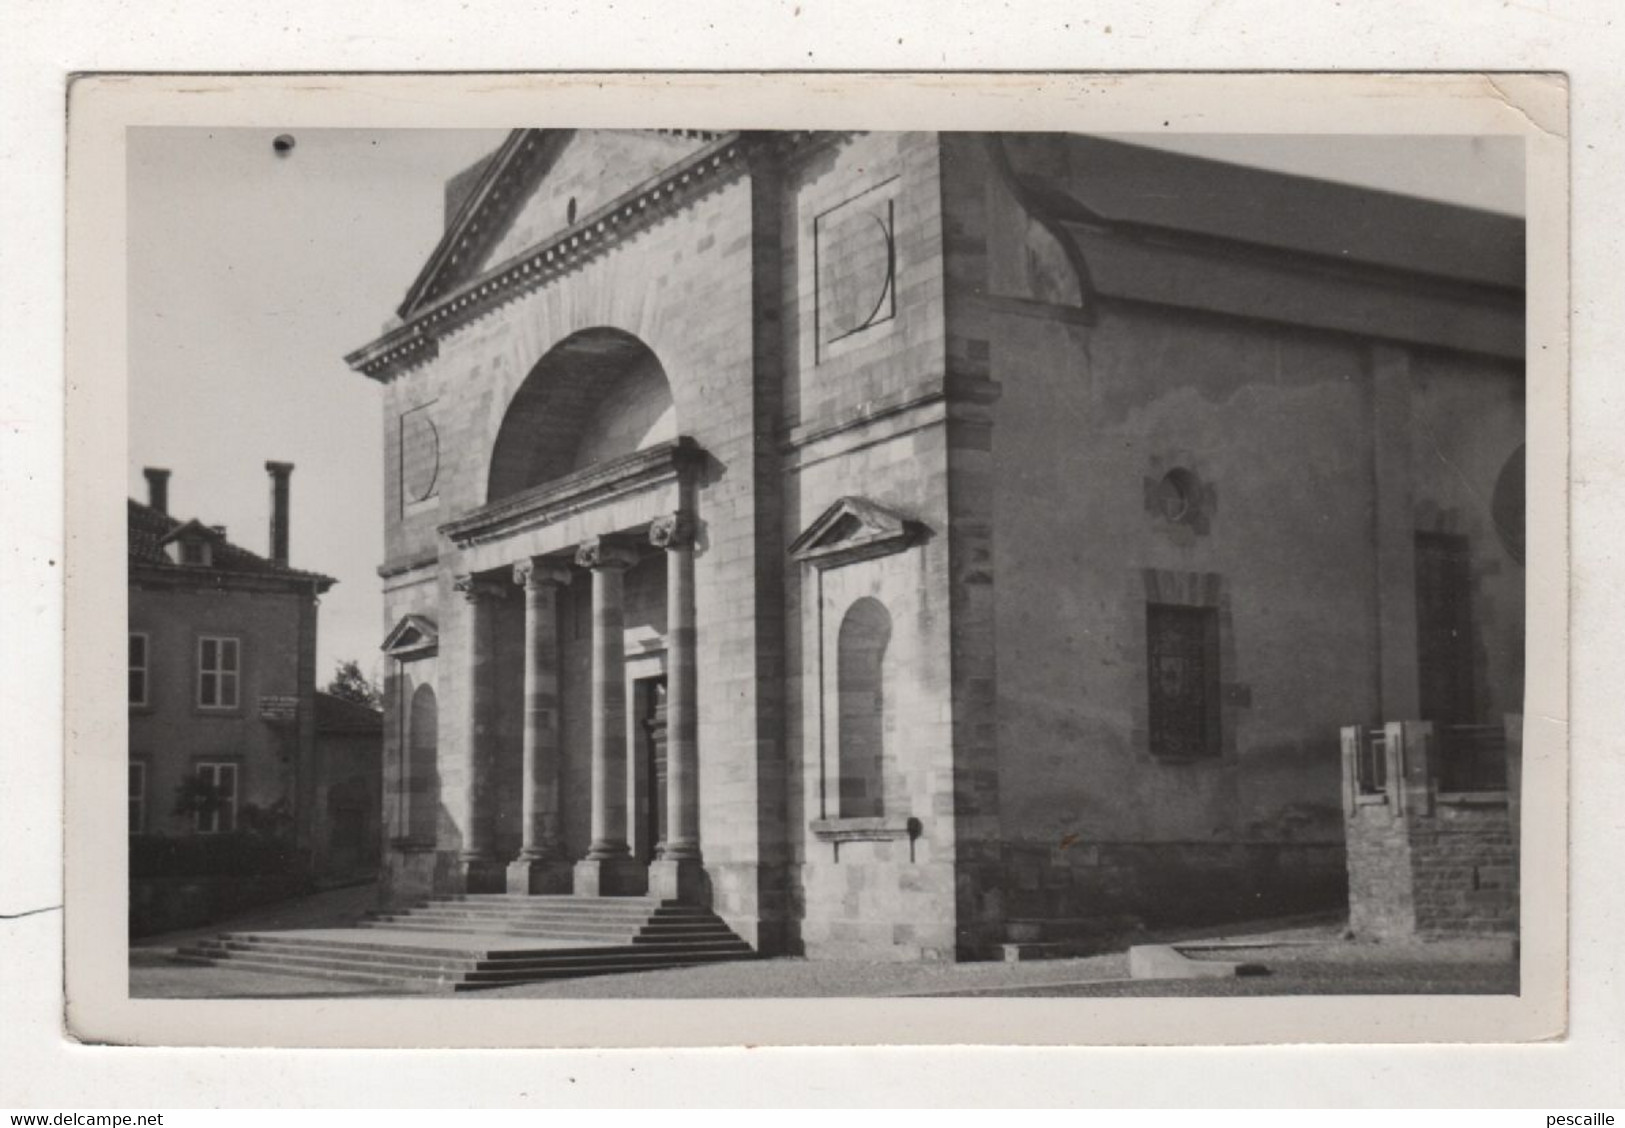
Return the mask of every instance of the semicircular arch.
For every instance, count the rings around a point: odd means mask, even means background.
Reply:
[[[574,471],[678,437],[673,394],[664,369],[654,352],[638,337],[617,328],[599,327],[574,332],[545,353],[520,385],[508,405],[494,442],[487,481],[486,502],[494,502]]]

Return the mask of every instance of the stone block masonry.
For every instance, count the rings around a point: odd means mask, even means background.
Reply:
[[[1416,322],[1429,301],[1522,338],[1512,294],[1440,296],[1432,265],[1410,286],[1383,237],[1351,240],[1349,270],[1326,263],[1321,232],[1341,228],[1354,199],[1279,177],[1263,186],[1322,209],[1293,239],[1204,192],[1156,203],[1117,184],[1176,159],[1093,139],[916,133],[738,134],[516,130],[477,178],[390,330],[349,359],[385,386],[386,626],[392,633],[388,890],[395,900],[499,886],[524,894],[649,892],[704,904],[758,952],[927,961],[987,953],[1024,930],[1238,920],[1344,905],[1367,934],[1441,935],[1515,927],[1516,819],[1495,796],[1443,795],[1396,770],[1394,791],[1339,795],[1338,727],[1349,718],[1417,715],[1416,536],[1463,539],[1475,620],[1474,716],[1509,708],[1521,685],[1521,579],[1476,501],[1523,435],[1518,357],[1466,355]],[[1242,203],[1265,182],[1189,168]],[[550,597],[514,584],[519,567],[563,570]],[[614,577],[578,553],[593,543],[628,549]],[[1419,444],[1440,433],[1460,484]],[[456,581],[502,589],[470,604]],[[1510,223],[1469,244],[1522,238]],[[1387,321],[1351,327],[1350,307]]]
[[[1518,930],[1518,852],[1509,790],[1462,793],[1441,792],[1433,725],[1419,722],[1390,723],[1382,731],[1383,745],[1375,757],[1360,743],[1374,738],[1359,728],[1344,729],[1350,928],[1360,938],[1394,940],[1513,934]],[[1509,737],[1521,731],[1521,717],[1509,716],[1505,722]],[[1522,741],[1508,739],[1509,759],[1516,757]],[[1378,761],[1385,765],[1380,777],[1372,765]],[[1521,773],[1509,770],[1509,780],[1517,781]]]

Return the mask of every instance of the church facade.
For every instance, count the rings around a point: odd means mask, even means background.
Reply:
[[[907,959],[975,958],[1011,937],[1265,915],[1344,903],[1340,727],[1416,719],[1467,725],[1520,711],[1522,690],[1523,229],[1521,220],[1073,135],[515,130],[497,152],[448,184],[446,233],[382,336],[346,359],[383,388],[386,453],[386,890],[397,901],[456,892],[657,896],[705,902],[760,951]]]

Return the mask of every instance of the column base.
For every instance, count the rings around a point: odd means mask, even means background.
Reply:
[[[521,859],[510,863],[506,870],[506,888],[508,893],[525,895],[570,894],[573,890],[572,863],[562,859]]]
[[[629,858],[583,860],[576,863],[573,870],[573,891],[576,896],[600,897],[615,896],[637,896],[645,894],[648,888],[648,871],[645,866]]]
[[[506,892],[506,883],[503,863],[492,859],[474,859],[464,858],[459,861],[464,894],[485,894]]]
[[[701,861],[696,858],[680,859],[657,859],[648,867],[648,890],[650,895],[663,899],[705,906],[710,904],[710,883]]]

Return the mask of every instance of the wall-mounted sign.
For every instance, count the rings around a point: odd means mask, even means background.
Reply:
[[[298,695],[260,695],[259,700],[259,715],[262,720],[271,721],[292,721],[297,718],[299,701]]]

